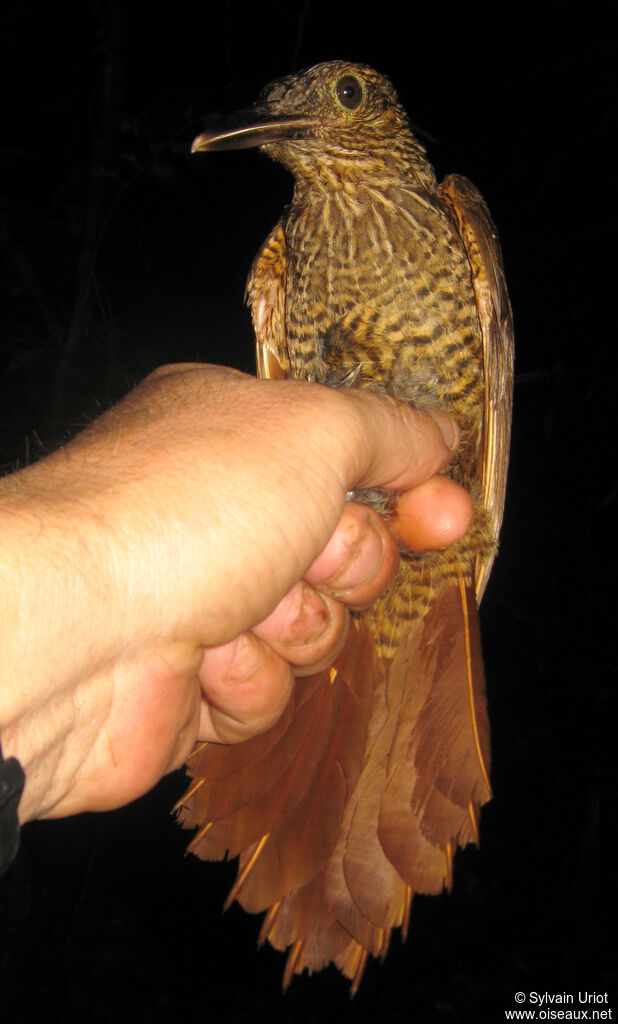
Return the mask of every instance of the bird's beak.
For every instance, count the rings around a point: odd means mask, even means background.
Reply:
[[[236,115],[233,126],[228,123],[219,125],[215,130],[206,130],[195,138],[191,147],[191,153],[241,149],[257,147],[285,139],[300,138],[318,122],[312,119],[300,116],[278,117],[260,117],[256,112],[248,111],[246,115]]]

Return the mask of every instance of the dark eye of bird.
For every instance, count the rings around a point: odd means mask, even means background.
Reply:
[[[352,76],[344,76],[337,82],[337,96],[341,104],[346,108],[352,110],[359,106],[362,99],[362,88],[358,80]]]

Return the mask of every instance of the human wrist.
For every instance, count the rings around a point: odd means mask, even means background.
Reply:
[[[66,750],[76,719],[75,693],[108,662],[110,632],[93,629],[97,600],[101,600],[102,574],[97,571],[97,552],[101,545],[95,540],[96,530],[83,512],[79,514],[74,495],[63,495],[61,482],[44,462],[0,481],[0,625],[3,649],[3,679],[0,688],[0,731],[5,757],[16,756],[26,773],[27,780],[19,811],[21,821],[47,814],[61,784],[58,767],[66,758]]]

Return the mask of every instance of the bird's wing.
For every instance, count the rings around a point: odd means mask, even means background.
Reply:
[[[268,379],[280,379],[289,376],[290,363],[285,330],[285,301],[287,261],[286,244],[282,223],[279,222],[262,245],[252,265],[246,288],[246,300],[250,306],[256,339],[256,360],[258,377]]]
[[[483,506],[489,515],[494,551],[497,545],[503,515],[511,426],[514,351],[512,314],[506,284],[498,235],[485,201],[472,183],[462,176],[450,175],[439,185],[439,192],[463,241],[470,266],[482,334],[484,366],[485,397],[482,454],[480,473]],[[476,569],[476,597],[479,605],[491,571],[494,553],[478,555]]]

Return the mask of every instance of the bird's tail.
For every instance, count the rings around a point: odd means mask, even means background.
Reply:
[[[198,827],[188,849],[207,861],[240,855],[239,872],[226,904],[236,900],[249,912],[266,911],[260,937],[281,950],[290,949],[283,985],[305,968],[312,972],[334,962],[357,989],[368,955],[385,957],[393,928],[407,929],[413,893],[437,893],[450,886],[455,848],[478,840],[478,808],[489,799],[489,738],[477,613],[473,588],[461,579],[442,588],[424,616],[411,622],[408,636],[389,664],[379,659],[370,629],[362,616],[354,621],[346,644],[334,667],[298,682],[293,701],[277,724],[264,734],[234,747],[208,743],[196,751],[188,764],[193,783],[177,808],[184,827]]]

